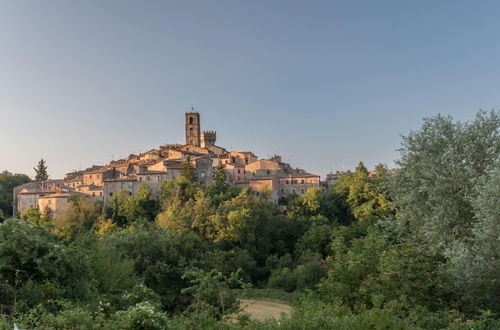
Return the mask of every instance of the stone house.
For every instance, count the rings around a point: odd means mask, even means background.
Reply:
[[[279,176],[280,189],[279,192],[279,197],[285,197],[290,194],[304,195],[308,188],[320,188],[320,176],[318,175],[306,173],[303,173],[296,173],[287,175],[283,175]]]

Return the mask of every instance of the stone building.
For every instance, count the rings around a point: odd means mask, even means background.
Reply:
[[[270,193],[270,198],[273,202],[277,203],[280,196],[279,192],[280,186],[280,182],[277,176],[264,176],[262,177],[258,177],[252,178],[248,180],[249,184],[248,183],[249,188],[256,192],[259,195],[263,193]]]
[[[83,172],[83,185],[89,186],[90,185],[103,186],[105,180],[117,178],[121,176],[120,172],[113,168],[108,166],[104,166],[93,170]]]
[[[341,174],[340,171],[336,171],[336,173],[333,173],[331,172],[326,175],[326,180],[325,180],[327,188],[334,186],[336,183]]]
[[[64,180],[47,180],[45,181],[35,181],[31,182],[15,187],[13,191],[13,214],[19,214],[29,209],[38,207],[38,203],[40,198],[54,193],[61,192],[71,191],[70,187],[64,185]]]
[[[38,201],[38,209],[42,212],[46,212],[47,209],[50,209],[54,217],[60,217],[64,215],[70,206],[69,197],[78,193],[66,191],[67,192],[59,192],[53,193],[46,195],[40,197]]]
[[[198,112],[193,111],[185,113],[185,126],[186,144],[197,146],[200,146],[201,139],[200,130],[200,116]]]
[[[280,167],[278,162],[271,160],[261,159],[263,160],[258,160],[249,164],[244,167],[249,177],[254,176],[265,176],[282,174]]]
[[[92,184],[88,185],[84,185],[78,186],[75,190],[76,192],[89,196],[94,197],[98,200],[102,200],[103,198],[103,186],[99,186]]]
[[[318,175],[306,173],[297,173],[286,175],[279,176],[279,185],[280,183],[279,197],[285,197],[290,194],[303,195],[310,188],[320,188],[320,176]]]

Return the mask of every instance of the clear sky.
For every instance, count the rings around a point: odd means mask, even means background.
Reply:
[[[46,159],[51,177],[61,177],[64,173],[150,149],[164,143],[183,142],[184,114],[193,105],[202,115],[202,130],[217,130],[218,145],[234,150],[253,151],[262,158],[278,153],[293,165],[324,176],[328,171],[353,168],[361,159],[370,167],[381,161],[392,167],[401,137],[421,125],[421,119],[440,113],[462,120],[472,119],[479,108],[488,110],[500,107],[500,1],[402,1],[333,1],[236,1],[122,1],[52,1],[0,0],[0,170],[33,174],[32,168],[41,157]]]

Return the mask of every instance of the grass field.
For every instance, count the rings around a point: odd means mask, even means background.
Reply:
[[[245,312],[249,314],[251,319],[256,320],[263,321],[270,318],[278,319],[282,317],[282,313],[289,314],[292,308],[287,304],[269,301],[262,300],[248,299],[241,299],[240,302],[241,309]]]

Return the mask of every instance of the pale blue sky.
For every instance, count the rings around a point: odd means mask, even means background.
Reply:
[[[183,142],[184,113],[193,105],[201,113],[203,129],[217,131],[219,145],[236,150],[252,150],[262,158],[277,153],[294,165],[324,176],[328,171],[353,168],[361,159],[370,167],[379,162],[391,163],[398,155],[400,136],[421,125],[421,119],[438,113],[449,114],[460,120],[472,119],[478,109],[500,108],[500,1],[353,1],[238,1],[234,0],[220,1],[50,1],[0,0],[0,168],[33,175],[32,168],[41,157],[46,158],[51,177],[62,177],[63,173],[125,156],[167,143]]]

